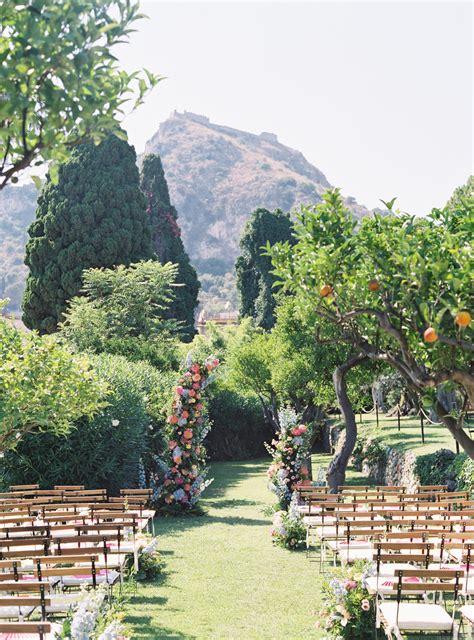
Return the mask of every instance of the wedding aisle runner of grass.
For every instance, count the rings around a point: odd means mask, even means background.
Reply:
[[[216,478],[201,503],[208,511],[207,516],[190,518],[159,518],[156,522],[156,530],[166,565],[167,575],[161,583],[140,585],[128,609],[128,622],[136,639],[167,638],[247,640],[251,639],[294,640],[319,637],[314,625],[316,619],[311,613],[319,608],[319,590],[320,580],[317,563],[309,562],[303,552],[290,552],[272,546],[270,535],[270,519],[262,514],[262,509],[274,501],[266,486],[266,470],[269,462],[255,461],[216,463],[212,465],[210,476]]]

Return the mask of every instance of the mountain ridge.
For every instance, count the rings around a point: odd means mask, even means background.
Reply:
[[[203,286],[200,298],[206,309],[215,312],[238,308],[233,267],[239,252],[239,239],[246,221],[253,210],[259,207],[291,211],[303,204],[316,204],[331,185],[322,171],[310,163],[301,152],[282,144],[274,133],[264,132],[256,134],[211,122],[208,117],[190,112],[179,113],[175,111],[160,126],[147,143],[141,158],[150,153],[156,153],[161,156],[172,204],[177,210],[185,248],[198,271]],[[26,271],[23,261],[28,224],[33,220],[38,193],[33,185],[11,186],[0,193],[0,297],[11,297],[10,311],[19,311]],[[370,212],[350,197],[345,202],[357,218]]]

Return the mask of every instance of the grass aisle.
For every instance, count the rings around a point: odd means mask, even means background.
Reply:
[[[297,639],[318,637],[312,613],[319,605],[319,578],[317,564],[308,561],[303,552],[290,552],[272,546],[269,532],[270,519],[262,515],[262,509],[272,502],[272,496],[267,489],[265,473],[269,461],[254,461],[219,463],[212,464],[210,477],[216,478],[201,503],[208,511],[207,516],[191,518],[159,518],[156,530],[167,567],[167,577],[159,584],[141,585],[128,610],[128,621],[136,639],[166,638],[209,639]]]

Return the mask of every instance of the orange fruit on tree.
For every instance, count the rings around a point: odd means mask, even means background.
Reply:
[[[375,279],[373,279],[369,281],[368,286],[369,291],[373,292],[377,291],[380,287],[380,286],[379,282]]]
[[[456,324],[460,327],[462,328],[466,327],[470,324],[472,317],[471,319],[471,314],[467,311],[463,310],[465,311],[460,311],[456,314],[455,319]]]
[[[331,286],[329,285],[325,285],[321,287],[320,292],[321,297],[326,297],[333,293],[333,290]]]
[[[425,341],[425,342],[432,343],[437,341],[438,339],[438,335],[433,327],[428,327],[424,332],[423,336]]]

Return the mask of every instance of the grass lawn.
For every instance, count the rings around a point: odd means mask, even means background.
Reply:
[[[295,639],[320,637],[314,626],[316,618],[311,614],[319,605],[319,582],[318,565],[306,559],[304,552],[293,552],[273,547],[269,532],[271,519],[262,515],[262,509],[273,502],[272,495],[267,489],[265,472],[270,462],[264,460],[212,464],[211,475],[215,479],[201,503],[208,511],[207,516],[190,518],[160,518],[156,521],[161,550],[167,565],[167,575],[162,583],[142,584],[128,609],[128,622],[132,628],[132,637],[139,639],[163,638],[216,639]]]
[[[317,564],[306,559],[304,552],[293,552],[273,547],[269,532],[271,519],[262,514],[262,509],[275,501],[266,486],[266,470],[270,460],[254,460],[241,462],[213,463],[210,476],[216,478],[201,503],[208,512],[204,517],[180,518],[159,518],[156,522],[156,532],[160,539],[160,548],[166,562],[166,576],[159,582],[139,585],[138,593],[129,604],[127,621],[132,630],[132,637],[145,640],[154,638],[298,640],[302,638],[321,638],[321,632],[316,631],[314,612],[320,605],[320,578]],[[405,450],[416,449],[417,454],[427,453],[442,447],[453,448],[453,441],[444,427],[425,424],[425,445],[421,441],[419,419],[403,419],[400,434],[397,429],[397,419],[381,416],[380,427],[376,429],[375,416],[365,414],[360,430],[362,434],[381,436],[385,443]],[[350,469],[345,480],[349,484],[368,484],[367,477]],[[331,455],[313,455],[313,470],[316,478],[318,465],[328,466]]]
[[[358,429],[360,435],[375,437],[380,437],[385,445],[394,447],[404,451],[413,450],[419,455],[433,452],[441,448],[445,448],[455,450],[455,441],[444,425],[433,425],[424,420],[425,444],[422,443],[420,421],[419,417],[401,417],[401,428],[398,432],[397,418],[380,415],[379,420],[379,426],[377,430],[375,414],[362,414],[363,422],[359,423],[359,415],[357,415]]]

